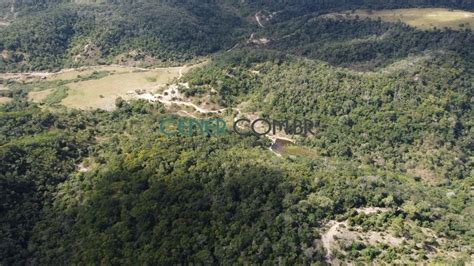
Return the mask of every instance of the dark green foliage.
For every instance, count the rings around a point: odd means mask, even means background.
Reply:
[[[72,134],[63,129],[67,127],[71,131],[82,128],[80,120],[75,120],[72,115],[66,123],[53,114],[40,112],[36,107],[22,106],[17,106],[13,103],[9,112],[0,112],[1,135],[0,144],[0,185],[2,206],[0,210],[1,214],[0,223],[1,228],[0,233],[2,239],[0,256],[2,264],[11,264],[20,262],[31,254],[27,249],[34,225],[41,219],[43,206],[50,206],[56,186],[66,180],[67,176],[74,170],[74,162],[83,155],[86,150],[85,144],[88,138],[87,134]]]
[[[9,69],[10,63],[28,62],[27,66],[22,66],[19,70],[27,70],[25,67],[36,69],[58,69],[58,67],[63,66],[65,61],[65,53],[76,32],[74,25],[79,19],[77,13],[68,9],[57,8],[42,15],[42,13],[14,23],[10,27],[4,28],[0,28],[0,50],[4,49],[14,52],[12,57],[1,70]]]
[[[248,63],[236,64],[232,56],[227,56],[204,68],[192,72],[184,77],[193,87],[204,88],[212,87],[219,92],[220,102],[225,105],[235,106],[239,102],[246,101],[251,103],[246,111],[262,111],[264,116],[274,119],[310,119],[316,122],[317,137],[304,139],[305,144],[314,145],[322,155],[352,158],[366,164],[377,165],[390,169],[401,169],[406,170],[416,165],[428,168],[434,172],[433,177],[454,179],[466,177],[469,173],[468,158],[472,151],[469,145],[473,137],[469,134],[473,115],[470,101],[472,97],[471,78],[467,64],[455,54],[432,53],[422,58],[417,65],[410,68],[394,66],[386,70],[388,74],[376,73],[356,73],[346,70],[333,68],[321,63],[289,58],[285,59],[264,60],[265,56],[256,57],[247,50],[234,53],[234,57],[242,57],[241,62],[249,61]],[[431,152],[433,161],[425,160],[423,153]],[[259,74],[252,73],[257,70]]]
[[[314,0],[310,1],[306,0],[257,0],[255,1],[227,1],[247,10],[259,10],[263,9],[274,10],[283,10],[288,13],[293,14],[302,14],[326,10],[344,10],[360,8],[385,9],[403,8],[410,7],[429,7],[436,6],[459,8],[471,10],[474,9],[473,1],[465,0],[456,1],[446,0],[440,0],[436,1],[430,0],[392,0],[388,1],[384,0],[335,0],[331,1],[323,0]]]
[[[444,48],[463,52],[473,59],[471,46],[462,44],[473,42],[471,34],[448,31],[448,34],[419,32],[405,26],[371,21],[336,21],[313,18],[319,14],[337,9],[394,7],[433,6],[432,1],[410,1],[387,3],[383,1],[299,1],[273,1],[236,3],[232,1],[109,1],[105,3],[71,4],[67,1],[49,1],[17,2],[15,6],[20,14],[9,27],[0,28],[0,50],[7,49],[9,57],[0,60],[0,70],[55,70],[60,67],[87,64],[122,63],[131,60],[143,61],[147,58],[153,58],[152,64],[172,64],[189,60],[195,57],[226,50],[245,39],[257,30],[254,23],[250,23],[242,14],[249,15],[262,10],[279,11],[272,25],[259,32],[272,40],[269,47],[296,54],[324,60],[334,64],[346,66],[356,63],[361,67],[372,67],[387,64],[393,59],[430,49]],[[472,3],[447,1],[436,5],[472,9]]]
[[[2,130],[9,133],[0,148],[2,162],[0,178],[2,194],[2,264],[32,260],[39,264],[77,263],[86,264],[100,262],[105,264],[254,263],[304,263],[323,260],[324,251],[316,244],[322,231],[320,225],[339,214],[353,215],[350,209],[361,206],[385,206],[393,209],[384,215],[384,225],[413,221],[434,229],[442,236],[454,237],[458,245],[465,245],[469,239],[468,216],[462,217],[470,203],[469,192],[460,185],[453,184],[449,189],[456,192],[454,197],[442,197],[448,189],[429,187],[394,173],[367,168],[360,169],[359,164],[341,161],[328,166],[327,160],[281,159],[268,152],[266,140],[253,137],[243,138],[234,134],[221,137],[164,137],[159,132],[159,120],[168,116],[160,114],[161,107],[139,101],[129,104],[119,99],[115,112],[59,112],[52,114],[14,102],[2,109]],[[380,249],[355,247],[362,260],[379,258]],[[350,219],[351,223],[372,227],[381,226],[373,218],[359,215]],[[90,162],[88,172],[80,173],[75,166],[86,159]],[[408,237],[413,233],[402,228],[400,233]],[[30,124],[26,127],[20,117],[26,117]],[[23,116],[19,116],[18,109],[23,109]]]
[[[281,21],[259,34],[271,39],[271,43],[266,48],[287,52],[297,55],[321,60],[337,66],[351,67],[364,70],[387,66],[397,59],[404,58],[410,55],[420,54],[427,51],[443,50],[456,52],[468,62],[474,61],[474,51],[469,47],[474,46],[474,38],[472,33],[468,31],[459,32],[450,30],[442,31],[421,31],[402,24],[395,24],[366,19],[362,20],[338,20],[309,16],[305,16],[294,19]]]
[[[116,56],[126,55],[130,52],[138,53],[135,59],[143,59],[144,55],[150,56],[161,62],[172,62],[188,60],[194,57],[209,54],[232,46],[237,40],[239,30],[244,24],[242,19],[210,2],[209,4],[193,2],[177,5],[164,1],[160,3],[153,1],[134,2],[136,3],[79,6],[69,5],[61,5],[49,8],[40,12],[31,13],[25,17],[21,17],[14,21],[10,27],[0,28],[0,50],[7,49],[11,54],[8,60],[0,59],[0,70],[34,70],[48,69],[53,70],[63,66],[72,66],[78,64],[76,60],[78,55],[83,56],[86,61],[95,63],[116,62]]]

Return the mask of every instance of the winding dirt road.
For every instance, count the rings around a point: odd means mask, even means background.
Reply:
[[[255,14],[255,18],[257,22],[260,27],[264,28],[264,25],[262,24],[258,15],[260,12],[258,12]]]

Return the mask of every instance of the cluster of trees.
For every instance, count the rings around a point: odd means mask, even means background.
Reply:
[[[469,0],[459,0],[455,1],[449,0],[400,0],[402,1],[392,0],[388,1],[384,0],[335,0],[331,1],[327,0],[267,0],[245,1],[238,1],[226,0],[227,3],[239,7],[244,14],[254,13],[263,9],[266,10],[281,12],[278,17],[285,18],[290,18],[296,16],[303,15],[315,12],[323,12],[356,9],[388,9],[405,8],[428,7],[441,7],[463,9],[470,10],[474,10],[474,3]]]
[[[474,52],[470,48],[474,43],[474,36],[471,31],[438,30],[434,31],[423,31],[415,29],[401,23],[387,23],[376,20],[364,19],[345,20],[329,19],[321,17],[303,16],[277,23],[260,32],[255,38],[264,36],[272,41],[265,48],[287,52],[304,57],[322,60],[336,66],[351,67],[359,69],[372,69],[385,66],[401,58],[422,53],[426,51],[441,50],[453,51],[459,54],[468,62],[474,61]]]
[[[388,207],[391,211],[383,216],[384,225],[401,224],[400,234],[411,240],[410,231],[403,229],[403,224],[413,223],[434,229],[439,235],[454,240],[438,245],[438,249],[460,249],[472,241],[467,213],[472,202],[468,189],[459,183],[448,187],[430,187],[394,172],[383,171],[368,167],[362,168],[357,163],[340,161],[331,163],[324,159],[278,158],[268,151],[268,141],[252,136],[243,137],[235,134],[220,137],[190,136],[165,137],[159,134],[159,120],[170,116],[161,113],[161,106],[140,102],[117,101],[117,110],[113,112],[95,111],[91,112],[63,111],[50,112],[16,101],[0,108],[2,132],[10,132],[0,146],[1,165],[0,186],[2,201],[1,232],[3,241],[0,256],[2,264],[8,264],[32,262],[36,264],[87,264],[100,262],[105,264],[256,263],[281,263],[300,264],[323,260],[325,254],[320,238],[328,219],[350,219],[350,224],[363,224],[366,228],[375,230],[382,225],[368,217],[354,215],[353,208],[367,206]],[[384,255],[380,250],[367,249],[362,256],[353,256],[350,260],[408,260],[412,253]],[[30,126],[25,126],[19,110],[29,115]],[[442,196],[449,191],[455,192],[451,197]]]
[[[162,105],[117,99],[115,111],[73,111],[61,108],[41,108],[26,101],[27,91],[55,87],[56,91],[46,103],[55,104],[67,93],[61,80],[24,84],[8,82],[9,89],[1,92],[15,100],[0,106],[0,264],[307,264],[325,260],[321,237],[329,220],[346,220],[350,226],[393,233],[406,239],[398,248],[376,247],[361,243],[344,243],[346,254],[338,253],[346,261],[410,262],[427,260],[426,254],[433,251],[456,252],[461,263],[472,255],[473,231],[472,165],[473,69],[472,33],[447,31],[424,32],[400,25],[365,20],[341,21],[304,16],[294,18],[292,14],[255,34],[271,38],[268,50],[250,47],[217,56],[205,67],[195,69],[182,78],[191,85],[184,93],[195,96],[212,92],[222,106],[233,106],[246,101],[246,112],[258,112],[262,118],[315,120],[317,136],[298,139],[298,144],[313,148],[317,156],[276,157],[268,151],[269,139],[228,133],[224,136],[164,136],[159,133],[159,121],[170,117]],[[253,29],[227,7],[232,3],[212,1],[108,1],[108,5],[49,5],[60,1],[30,1],[37,9],[32,13],[19,2],[20,16],[11,26],[0,29],[0,50],[9,50],[9,59],[0,61],[0,70],[51,69],[73,64],[72,56],[92,40],[100,49],[102,59],[109,60],[122,53],[137,50],[165,60],[182,60],[224,49]],[[334,7],[338,1],[293,1],[288,11],[300,13]],[[321,59],[337,66],[365,66],[372,69],[403,59],[382,71],[361,73],[292,55]],[[284,1],[257,1],[240,7],[250,12],[261,9],[261,3],[276,11]],[[388,208],[382,215],[363,215],[353,209],[368,206]],[[431,228],[443,241],[428,241],[420,227]],[[431,5],[431,1],[392,1],[387,5]],[[447,1],[445,5],[469,8],[470,1]],[[76,81],[99,78],[108,73],[94,73]],[[356,1],[376,8],[381,1]],[[344,8],[350,7],[354,1],[346,0]]]
[[[57,69],[64,65],[65,54],[76,32],[74,25],[79,19],[77,13],[66,9],[58,9],[47,13],[22,19],[5,28],[0,28],[0,50],[4,50],[8,51],[7,57],[0,60],[0,71],[15,70],[42,69]]]
[[[275,24],[258,33],[272,40],[270,48],[327,61],[334,64],[344,66],[355,63],[369,63],[376,66],[385,64],[392,59],[429,49],[440,49],[461,50],[472,58],[472,49],[463,44],[473,42],[472,34],[449,31],[429,33],[410,29],[405,26],[374,21],[338,21],[313,18],[313,15],[327,12],[335,8],[348,10],[353,7],[392,7],[431,6],[433,1],[398,1],[393,5],[384,1],[312,1],[291,2],[285,1],[263,1],[256,3],[225,1],[103,1],[82,5],[72,4],[67,1],[50,1],[16,2],[20,14],[9,27],[0,27],[0,50],[8,50],[8,57],[0,59],[0,71],[43,69],[56,69],[61,67],[95,63],[122,63],[127,60],[144,61],[152,57],[153,64],[166,64],[186,61],[195,57],[226,50],[247,38],[250,33],[256,31],[256,24],[245,18],[248,14],[262,9],[271,10],[283,10],[271,24]],[[462,1],[448,1],[436,5],[472,9],[472,5]],[[355,38],[359,41],[349,41]]]
[[[0,107],[0,121],[2,125],[0,131],[0,158],[2,162],[0,166],[0,196],[2,203],[0,210],[1,216],[0,221],[1,249],[0,256],[3,264],[10,264],[23,261],[29,256],[28,246],[35,224],[42,219],[42,210],[51,204],[57,185],[66,180],[70,173],[75,170],[75,162],[87,153],[87,144],[90,140],[90,135],[85,129],[85,117],[74,113],[59,116],[53,113],[43,112],[36,106],[30,106],[27,102],[15,101],[14,104]]]
[[[0,59],[0,71],[56,69],[62,67],[86,63],[110,63],[119,61],[119,54],[134,57],[129,51],[139,55],[141,60],[147,55],[159,62],[172,62],[189,60],[194,57],[209,54],[232,46],[237,40],[239,32],[245,23],[243,19],[228,11],[220,9],[214,2],[207,3],[188,2],[177,5],[170,2],[142,1],[124,4],[90,5],[56,5],[40,11],[24,11],[24,15],[17,18],[10,26],[0,28],[0,51],[8,51],[8,57]],[[83,57],[78,61],[79,55]]]
[[[471,130],[473,113],[471,101],[472,97],[472,76],[469,68],[463,58],[453,53],[434,53],[409,67],[410,61],[399,66],[394,66],[378,73],[355,73],[349,70],[335,68],[322,63],[292,58],[283,59],[279,54],[269,53],[266,60],[263,55],[246,50],[235,52],[233,56],[228,55],[204,68],[193,71],[183,78],[190,83],[191,87],[212,88],[219,92],[220,103],[227,106],[235,106],[241,102],[247,102],[248,109],[243,111],[260,112],[265,116],[275,119],[309,119],[317,122],[317,137],[303,139],[303,143],[313,146],[323,155],[356,159],[365,164],[378,165],[388,169],[406,171],[422,168],[426,170],[423,178],[430,176],[435,180],[446,182],[451,179],[463,178],[470,175],[469,158],[472,154],[471,146],[472,138]],[[247,62],[254,60],[253,64]]]
[[[377,9],[415,7],[446,7],[466,9],[474,9],[473,1],[467,0],[436,0],[392,0],[388,1],[378,0],[337,0],[333,1],[323,0],[267,0],[245,1],[219,0],[220,1],[206,0],[160,0],[154,2],[164,2],[176,6],[186,5],[190,3],[195,4],[199,3],[206,4],[218,2],[221,5],[226,5],[241,9],[244,12],[259,10],[263,8],[271,10],[280,10],[285,9],[291,11],[300,13],[331,9],[369,8]],[[74,3],[74,0],[14,0],[16,8],[43,9],[63,3]],[[127,0],[80,0],[82,4],[86,3],[91,4],[99,3],[110,4],[128,4],[132,2]],[[0,5],[3,9],[9,9],[12,4],[6,1]],[[135,2],[146,2],[144,0],[134,1]]]

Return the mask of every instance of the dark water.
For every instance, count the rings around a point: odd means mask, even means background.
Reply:
[[[271,148],[271,150],[275,152],[280,154],[284,151],[284,147],[288,145],[293,145],[294,143],[290,141],[282,139],[276,139],[275,141],[270,148]]]

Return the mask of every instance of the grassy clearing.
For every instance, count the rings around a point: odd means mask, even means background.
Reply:
[[[47,80],[53,81],[62,80],[70,80],[79,79],[93,75],[95,73],[106,72],[110,72],[111,74],[115,74],[126,73],[136,71],[136,68],[129,67],[115,66],[93,66],[91,67],[85,67],[74,69],[66,69],[47,77]]]
[[[47,90],[36,91],[32,91],[28,93],[28,100],[32,101],[36,103],[41,103],[55,90],[51,89],[47,89]]]
[[[67,84],[68,89],[68,96],[60,103],[68,107],[80,109],[93,109],[97,108],[110,110],[114,108],[116,98],[120,97],[127,98],[127,93],[138,90],[152,92],[156,91],[159,87],[164,85],[176,78],[180,77],[181,67],[175,67],[146,70],[137,68],[111,67],[103,67],[102,71],[109,71],[114,73],[108,76],[99,79],[76,82]],[[68,73],[67,78],[74,78],[72,73]],[[60,77],[65,79],[65,76]]]
[[[370,18],[375,19],[379,18],[388,22],[396,22],[400,21],[414,27],[426,30],[434,29],[435,27],[441,29],[446,27],[457,30],[469,28],[474,30],[474,14],[473,12],[458,10],[452,10],[441,8],[412,8],[410,9],[378,10],[359,10],[336,13],[332,13],[325,15],[325,17],[334,18],[354,19],[358,16],[360,18]]]
[[[0,104],[5,104],[12,101],[14,99],[7,97],[0,97]]]
[[[12,79],[18,81],[22,81],[22,88],[27,88],[29,100],[38,103],[49,104],[61,104],[67,107],[79,109],[97,109],[112,110],[115,106],[115,101],[119,96],[127,100],[136,97],[136,92],[140,91],[141,93],[150,92],[154,93],[159,91],[166,85],[174,80],[178,79],[185,73],[191,69],[206,64],[207,60],[200,63],[189,66],[148,69],[113,65],[109,66],[99,66],[85,67],[74,69],[65,69],[56,73],[51,73],[47,72],[43,73],[36,72],[26,73],[6,73],[0,74],[0,78]]]

